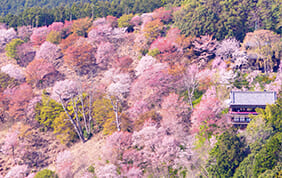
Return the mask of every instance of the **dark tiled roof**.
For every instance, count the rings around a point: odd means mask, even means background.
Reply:
[[[276,92],[270,91],[264,91],[262,92],[258,91],[252,92],[246,91],[248,92],[242,91],[231,91],[230,95],[231,103],[229,104],[234,105],[259,105],[274,104],[276,99]]]

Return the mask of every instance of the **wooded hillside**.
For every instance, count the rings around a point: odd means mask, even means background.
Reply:
[[[238,7],[238,14],[246,1],[213,1],[215,4],[187,0],[181,7],[170,6],[157,8],[152,12],[139,14],[125,13],[119,17],[109,15],[95,19],[87,17],[55,22],[51,20],[49,24],[36,27],[29,23],[25,25],[17,25],[15,29],[2,24],[0,31],[0,136],[0,177],[32,177],[57,176],[61,178],[78,177],[240,177],[281,177],[281,126],[282,46],[281,28],[272,25],[282,19],[275,15],[270,23],[266,22],[264,17],[260,17],[260,25],[256,27],[245,25],[254,21],[239,15],[230,14],[225,8]],[[276,91],[277,101],[263,109],[256,109],[257,115],[249,116],[252,120],[244,130],[233,126],[230,121],[229,106],[229,92],[234,91],[265,91]],[[197,14],[206,8],[210,10],[211,16]],[[254,6],[261,7],[262,1],[258,1]],[[240,29],[236,23],[245,22]],[[271,1],[280,7],[280,1]],[[250,9],[241,13],[254,13]]]

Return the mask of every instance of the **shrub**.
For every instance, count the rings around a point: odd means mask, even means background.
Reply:
[[[164,24],[159,20],[161,19],[156,19],[156,20],[146,23],[144,27],[144,34],[147,40],[151,42],[155,40],[156,39],[164,33]]]
[[[58,178],[58,177],[55,173],[55,172],[48,169],[44,169],[44,170],[39,171],[35,176],[34,178]]]
[[[7,56],[14,59],[19,60],[19,59],[17,55],[17,46],[18,46],[24,43],[24,41],[18,38],[16,39],[11,40],[11,42],[7,44],[5,49],[6,53]]]
[[[74,141],[76,137],[76,134],[73,128],[73,126],[70,121],[69,121],[67,116],[66,113],[61,112],[59,117],[56,117],[54,121],[53,122],[54,133],[56,134],[57,139],[59,139],[62,144],[67,144]]]
[[[95,173],[95,169],[93,165],[92,165],[88,167],[88,172]]]
[[[126,27],[128,31],[132,31],[133,30],[133,26],[130,22],[130,21],[133,17],[133,14],[125,14],[121,16],[118,20],[118,27],[122,28]]]
[[[153,57],[158,56],[156,55],[160,54],[160,52],[158,48],[155,48],[151,50],[148,52],[148,56],[149,55]]]
[[[87,37],[88,30],[92,25],[92,20],[87,17],[86,18],[75,20],[73,23],[72,29],[71,30],[72,32],[77,34],[78,36]]]
[[[64,112],[64,111],[61,105],[54,100],[43,94],[42,97],[42,102],[37,104],[35,110],[36,114],[35,119],[36,120],[45,127],[49,129],[53,129],[53,123],[56,118],[60,116],[60,114]]]
[[[46,41],[48,41],[54,44],[59,44],[61,41],[61,33],[57,31],[51,31],[47,36]]]

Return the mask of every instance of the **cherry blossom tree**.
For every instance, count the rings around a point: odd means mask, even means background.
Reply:
[[[192,129],[191,127],[192,132],[198,132],[199,130],[201,125],[207,125],[208,127],[207,134],[209,134],[209,132],[213,132],[216,128],[212,126],[215,124],[220,124],[220,117],[217,115],[220,113],[221,109],[221,104],[219,100],[216,95],[216,91],[214,87],[208,89],[202,98],[201,102],[199,103],[193,112],[191,117],[192,125]]]
[[[176,94],[175,93],[171,93],[166,97],[164,98],[162,103],[161,104],[161,108],[160,113],[162,117],[161,124],[162,127],[166,129],[166,131],[172,135],[173,135],[179,140],[183,140],[184,136],[188,132],[189,122],[187,118],[189,118],[189,114],[187,108],[187,104],[183,102],[181,98]]]
[[[67,178],[72,177],[72,169],[73,157],[71,152],[69,151],[64,151],[59,153],[58,153],[56,161],[56,168],[58,175],[59,173],[60,178]]]
[[[142,22],[141,27],[142,32],[145,28],[146,24],[147,24],[152,21],[153,21],[153,13],[145,13],[141,15]]]
[[[2,147],[2,152],[4,152],[4,153],[9,155],[10,153],[12,156],[12,157],[16,163],[15,152],[16,147],[19,145],[18,135],[18,131],[11,131],[10,129],[9,134],[8,132],[4,141],[4,145]]]
[[[65,81],[60,81],[56,82],[53,88],[52,95],[50,96],[59,102],[60,102],[67,116],[68,120],[69,121],[70,121],[74,128],[80,139],[83,143],[86,141],[84,137],[84,130],[83,132],[82,123],[83,125],[85,130],[88,135],[87,137],[90,136],[91,132],[91,124],[93,120],[92,116],[93,104],[93,91],[87,91],[82,88],[83,84],[82,85],[81,81],[77,81],[63,80]]]
[[[0,49],[3,50],[5,48],[6,44],[10,42],[13,39],[17,38],[17,36],[16,31],[12,28],[11,28],[7,30],[5,29],[0,29]]]
[[[106,69],[109,64],[111,61],[116,55],[115,49],[113,45],[111,43],[107,42],[105,43],[101,43],[98,47],[96,54],[96,64],[103,69]]]
[[[131,168],[124,170],[123,171],[123,175],[124,177],[128,177],[141,178],[143,175],[142,170],[140,168],[136,167],[131,167]]]
[[[76,34],[72,34],[70,35],[65,39],[62,40],[60,44],[61,51],[65,54],[67,49],[71,46],[74,45],[79,38],[80,37]]]
[[[214,70],[206,69],[199,71],[198,76],[199,84],[198,89],[201,91],[206,91],[209,87],[215,83],[214,81],[215,72]]]
[[[177,28],[172,28],[168,30],[166,37],[169,41],[176,42],[181,36],[181,31]]]
[[[142,161],[144,166],[143,168],[147,169],[148,171],[149,172],[156,176],[164,176],[166,173],[162,171],[167,171],[167,167],[172,166],[175,158],[176,153],[179,151],[178,143],[173,136],[170,136],[166,135],[166,133],[165,129],[161,128],[157,128],[156,126],[147,126],[138,132],[134,132],[132,136],[133,144],[133,146],[137,148],[143,157]]]
[[[111,161],[111,163],[117,163],[118,161],[118,160],[122,159],[123,152],[128,149],[129,149],[132,143],[131,136],[133,134],[126,132],[121,131],[119,132],[115,132],[107,138],[107,140],[105,145],[104,152],[103,156],[104,156],[106,160]]]
[[[56,69],[54,67],[51,63],[44,59],[35,59],[37,60],[33,60],[27,67],[25,73],[26,71],[26,78],[27,82],[35,86],[41,86],[43,82],[47,82],[49,81],[53,82],[52,78],[54,78],[57,73]],[[54,77],[50,78],[52,76]]]
[[[35,117],[35,108],[38,102],[39,103],[41,100],[41,96],[36,96],[30,100],[27,106],[26,111],[26,116],[28,120],[30,120]]]
[[[78,94],[78,89],[77,82],[72,81],[68,80],[63,80],[65,81],[59,81],[55,83],[51,97],[59,102],[60,102],[63,107],[64,110],[68,117],[68,119],[72,124],[81,141],[84,143],[85,141],[82,128],[80,123],[80,119],[77,112],[75,114],[75,118],[73,118],[67,108],[67,102],[65,101],[71,100],[71,102],[73,109],[78,109],[78,108],[74,106],[77,102],[74,101],[75,96]]]
[[[63,57],[63,55],[60,51],[60,50],[56,45],[46,41],[41,45],[39,49],[36,53],[35,59],[44,59],[51,63],[53,63],[54,66],[58,66],[60,64],[59,59]]]
[[[161,97],[175,87],[174,82],[176,81],[175,80],[174,76],[170,75],[168,72],[168,64],[164,63],[156,63],[151,66],[140,75],[133,83],[130,92],[130,101],[134,101],[142,99],[149,103],[157,104],[161,101]]]
[[[199,70],[197,65],[196,64],[192,64],[192,65],[188,67],[183,75],[183,82],[185,89],[187,92],[187,94],[190,106],[193,111],[193,102],[192,104],[194,97],[194,93],[197,88],[199,83],[198,82],[198,76]]]
[[[152,49],[156,48],[161,52],[159,53],[164,53],[168,52],[167,53],[175,51],[175,47],[173,43],[169,40],[168,39],[163,37],[160,37],[156,39],[151,45],[150,49]]]
[[[109,24],[105,24],[103,25],[99,25],[93,28],[88,34],[89,40],[95,43],[93,44],[99,44],[102,42],[110,42],[114,44],[120,44],[121,41],[125,38],[127,34],[126,32],[126,28],[112,28]]]
[[[114,64],[113,64],[116,69],[117,67],[120,71],[125,72],[129,71],[130,67],[130,65],[131,65],[133,61],[130,56],[122,56],[124,57],[119,57],[114,60]]]
[[[111,177],[120,178],[122,177],[118,174],[117,169],[117,167],[113,164],[106,164],[106,165],[99,167],[95,173],[96,173],[97,177],[106,178]]]
[[[68,80],[58,81],[56,82],[53,88],[52,95],[51,93],[51,98],[52,98],[59,102],[61,97],[62,100],[68,100],[77,95],[78,93],[78,83],[74,81],[70,80],[66,79]]]
[[[98,19],[94,20],[92,26],[95,27],[99,26],[100,25],[105,25],[107,22],[105,17],[100,17],[102,18],[96,18]]]
[[[42,27],[36,28],[34,29],[32,34],[30,38],[31,43],[36,46],[38,46],[45,42],[47,36],[50,31],[48,28],[49,27],[44,26]]]
[[[146,55],[147,56],[143,56],[139,62],[135,69],[136,73],[135,72],[136,76],[137,76],[141,75],[146,69],[151,68],[149,67],[156,63],[156,59],[154,57]]]
[[[119,108],[121,103],[124,98],[124,97],[129,91],[131,83],[131,79],[129,74],[127,73],[122,73],[113,77],[113,81],[112,82],[109,86],[107,90],[108,90],[108,95],[114,110],[116,119],[116,126],[118,131],[120,131],[121,126],[120,125],[120,116],[119,112],[120,108]]]
[[[11,64],[8,64],[4,66],[1,69],[1,71],[9,75],[9,76],[18,80],[23,80],[25,77],[23,69],[15,65]]]
[[[216,52],[216,56],[222,58],[224,60],[232,59],[234,54],[234,53],[239,51],[239,47],[240,47],[239,41],[238,41],[234,38],[227,38],[229,39],[225,39],[221,42],[219,44],[217,47]]]
[[[148,50],[150,46],[149,47],[148,41],[144,35],[143,33],[139,33],[135,34],[134,44],[134,48],[139,51],[142,55],[146,55],[144,54],[147,53],[147,49]]]
[[[247,52],[241,51],[238,51],[236,52],[233,53],[234,60],[235,58],[234,65],[230,66],[234,69],[246,69],[248,66],[248,57],[246,53]]]
[[[64,24],[64,26],[61,32],[61,37],[64,38],[68,37],[71,33],[72,25],[73,25],[73,21],[65,21]]]
[[[17,63],[21,66],[26,67],[32,60],[33,62],[36,52],[33,48],[31,44],[32,43],[24,43],[22,44],[18,46],[17,45],[16,52],[17,54],[16,55],[18,58]]]
[[[82,178],[93,178],[94,175],[91,173],[87,171],[83,173],[81,177]]]
[[[217,41],[212,39],[212,36],[206,35],[207,36],[203,36],[196,38],[193,42],[193,50],[194,50],[196,55],[198,56],[198,60],[202,61],[201,62],[201,66],[203,66],[215,56],[215,52],[217,45]]]
[[[60,22],[53,22],[52,24],[48,26],[48,29],[51,31],[58,31],[58,32],[62,31],[62,30],[64,27],[64,23]]]
[[[107,16],[106,19],[106,23],[110,25],[112,28],[116,28],[118,25],[118,21],[117,23],[118,18],[113,16]]]
[[[11,89],[6,89],[4,92],[5,97],[8,99],[9,109],[8,111],[10,115],[16,119],[25,117],[25,113],[28,103],[31,99],[33,96],[33,94],[32,87],[26,83],[24,83],[19,86]]]
[[[88,71],[87,69],[91,68],[95,63],[94,49],[92,45],[82,39],[82,41],[78,41],[73,45],[69,47],[68,48],[65,53],[64,60],[64,62],[69,66],[67,67],[72,68],[77,72],[81,74],[83,73],[87,73]]]
[[[26,42],[29,41],[30,37],[32,34],[33,30],[31,26],[20,26],[22,27],[18,27],[17,31],[18,33],[18,37],[24,41]]]
[[[134,16],[130,21],[130,25],[131,24],[135,26],[137,26],[141,25],[142,21],[141,17],[138,15]]]
[[[172,11],[170,10],[166,10],[165,7],[161,7],[161,8],[154,10],[153,14],[153,18],[156,19],[160,19],[162,22],[167,23],[170,21],[171,21],[172,17],[172,13],[171,15]]]
[[[0,29],[2,30],[3,29],[7,29],[8,28],[6,24],[4,23],[0,23]]]
[[[169,40],[169,39],[162,37],[158,37],[151,45],[150,50],[158,49],[158,50],[160,54],[157,55],[157,58],[162,62],[168,62],[172,64],[173,64],[179,59],[178,55],[179,57],[181,54],[179,50],[178,52],[176,45],[178,45],[174,42]]]
[[[25,177],[26,173],[27,175],[28,170],[28,166],[26,165],[17,165],[13,167],[12,167],[10,171],[6,174],[4,178],[20,178]]]
[[[135,102],[132,107],[130,107],[127,111],[128,115],[132,118],[136,118],[141,115],[149,111],[149,108],[148,103],[142,100],[139,100]]]

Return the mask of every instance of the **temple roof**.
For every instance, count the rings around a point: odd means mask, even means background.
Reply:
[[[276,93],[277,92],[269,91],[247,91],[231,91],[230,95],[230,99],[231,101],[230,105],[261,105],[274,104],[277,98]]]

